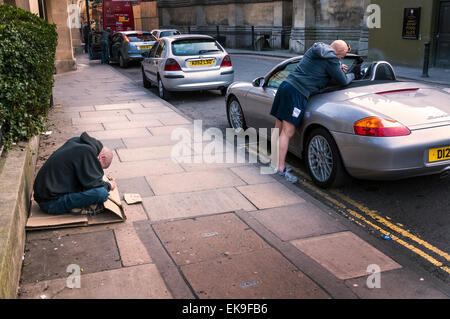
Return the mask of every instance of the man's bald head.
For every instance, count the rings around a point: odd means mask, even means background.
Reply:
[[[338,58],[340,59],[344,58],[349,51],[350,51],[350,47],[345,41],[341,40],[335,40],[331,45],[331,46],[335,52]]]
[[[103,148],[99,154],[98,156],[98,160],[99,160],[103,169],[107,169],[111,164],[113,158],[113,154],[112,150],[107,147],[103,147]]]

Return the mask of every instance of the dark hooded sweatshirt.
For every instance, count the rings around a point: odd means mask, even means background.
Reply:
[[[98,156],[103,147],[102,143],[96,139],[91,137],[85,132],[79,137],[75,137],[70,139],[62,146],[53,153],[44,164],[37,174],[33,187],[34,191],[34,199],[39,203],[54,200],[65,194],[81,192],[92,188],[105,187],[109,192],[112,185],[102,180],[104,173],[98,158]]]
[[[348,85],[354,78],[354,73],[346,73],[342,70],[340,61],[331,46],[321,42],[317,42],[309,49],[306,52],[294,71],[292,71],[285,81],[292,85],[307,98],[311,95],[315,94],[325,87],[330,79],[334,79],[339,85]]]

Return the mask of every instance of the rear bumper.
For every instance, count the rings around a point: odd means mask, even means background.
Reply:
[[[162,72],[162,80],[166,89],[170,91],[189,91],[213,89],[217,89],[229,86],[234,80],[234,70],[232,68],[223,68],[215,70],[198,72],[188,72],[178,71]]]
[[[128,56],[128,60],[131,61],[141,61],[145,58],[141,55],[143,54],[137,53],[129,53]]]
[[[412,131],[410,135],[399,137],[370,137],[358,136],[351,134],[331,132],[339,148],[345,166],[350,175],[357,178],[376,180],[393,180],[426,175],[440,174],[446,171],[450,170],[450,160],[435,162],[430,162],[428,157],[429,149],[437,147],[446,146],[450,145],[450,130],[449,126],[443,126],[434,128]]]

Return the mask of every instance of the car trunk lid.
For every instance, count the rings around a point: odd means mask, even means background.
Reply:
[[[441,90],[432,88],[416,87],[411,86],[402,88],[381,90],[374,93],[356,97],[348,100],[351,103],[372,111],[378,116],[398,121],[412,130],[445,125],[450,125],[450,89]]]

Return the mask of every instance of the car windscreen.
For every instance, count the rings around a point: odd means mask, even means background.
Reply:
[[[180,35],[181,33],[177,31],[163,31],[162,33],[161,31],[160,37],[170,36],[175,35]]]
[[[272,74],[268,80],[267,86],[270,87],[274,88],[278,88],[280,85],[287,77],[296,67],[299,61],[295,61],[288,64],[284,67]]]
[[[172,42],[172,51],[173,55],[180,56],[187,56],[203,54],[207,53],[222,52],[222,50],[216,41],[212,39],[182,39],[184,40],[179,40]]]
[[[134,33],[132,34],[126,34],[127,38],[131,41],[129,42],[141,42],[156,41],[156,38],[150,33]]]
[[[341,61],[341,63],[347,66],[349,70],[353,65],[357,60],[357,59],[347,56],[349,57],[344,57]]]

